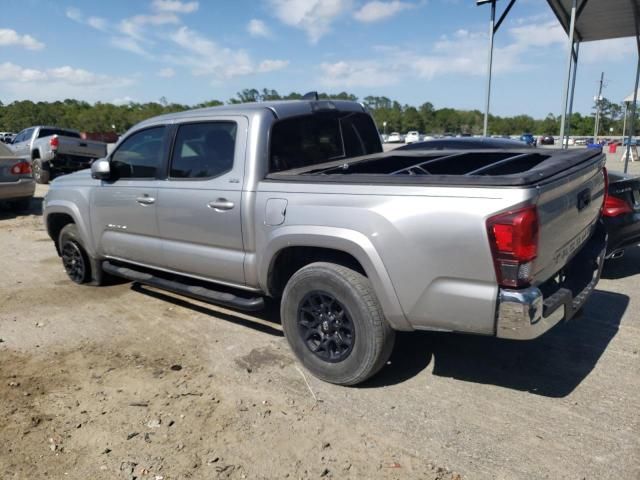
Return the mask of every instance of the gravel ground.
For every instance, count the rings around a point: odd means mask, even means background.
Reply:
[[[585,308],[585,316],[558,327],[536,341],[521,343],[482,337],[435,333],[401,334],[390,362],[376,378],[359,388],[336,387],[316,380],[297,366],[283,338],[275,308],[254,317],[123,282],[100,288],[77,286],[68,281],[40,220],[39,204],[46,188],[39,187],[31,213],[19,216],[0,210],[0,417],[0,478],[49,478],[144,479],[215,478],[558,479],[640,478],[640,293],[640,248],[635,248],[606,267],[603,280]]]

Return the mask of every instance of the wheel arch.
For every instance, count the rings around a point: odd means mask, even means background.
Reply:
[[[345,266],[358,271],[368,277],[389,323],[397,330],[412,330],[403,311],[388,273],[376,249],[366,236],[358,232],[346,229],[329,227],[285,227],[276,231],[262,251],[264,256],[258,270],[259,281],[263,290],[270,296],[278,296],[291,275],[304,266],[319,261],[327,261]],[[283,267],[285,272],[280,271]]]
[[[82,241],[82,245],[90,256],[94,255],[93,247],[87,225],[83,222],[78,220],[82,217],[76,205],[72,203],[63,201],[58,201],[47,203],[44,215],[44,221],[48,234],[55,244],[56,250],[59,254],[59,247],[58,243],[60,231],[69,223],[76,224],[80,236]]]

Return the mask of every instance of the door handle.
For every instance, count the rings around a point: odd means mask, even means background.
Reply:
[[[207,205],[208,207],[217,211],[223,211],[230,210],[234,208],[234,203],[224,198],[219,198],[216,200],[208,203]]]
[[[139,204],[144,205],[150,205],[155,203],[155,199],[154,197],[150,197],[146,195],[145,196],[137,197],[136,200]]]

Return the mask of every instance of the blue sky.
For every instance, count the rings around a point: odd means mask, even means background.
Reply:
[[[0,100],[6,103],[17,99],[50,100],[69,98],[108,102],[155,101],[164,96],[171,102],[193,104],[212,99],[227,100],[242,88],[273,88],[282,93],[316,90],[334,92],[345,90],[360,96],[381,95],[416,106],[430,100],[435,106],[483,110],[486,73],[488,5],[477,7],[474,0],[126,0],[2,0],[3,14],[0,23]],[[518,0],[496,37],[492,112],[503,116],[524,113],[540,118],[551,112],[559,114],[566,59],[566,37],[544,0]],[[608,82],[603,95],[618,102],[633,90],[636,57],[633,39],[582,44],[575,103],[577,112],[590,113],[601,70]],[[498,1],[499,12],[506,6],[506,1]]]

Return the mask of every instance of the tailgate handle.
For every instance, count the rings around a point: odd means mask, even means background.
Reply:
[[[577,205],[578,211],[580,211],[587,207],[591,202],[591,190],[588,188],[579,193],[577,199]]]

